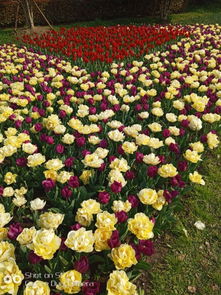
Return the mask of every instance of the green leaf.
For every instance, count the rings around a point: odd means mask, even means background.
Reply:
[[[94,255],[90,257],[89,256],[89,260],[91,264],[99,262],[103,263],[105,260],[102,256],[98,255]]]
[[[76,199],[73,199],[68,207],[70,209],[74,208],[75,200]]]
[[[63,213],[62,210],[61,210],[58,208],[50,208],[50,211],[54,213]]]
[[[25,246],[21,245],[20,246],[21,251],[25,254],[27,253],[27,248]]]
[[[61,261],[63,265],[68,265],[69,263],[64,257],[60,256],[59,255],[60,261]]]
[[[51,269],[46,265],[44,267],[47,273],[52,273]]]
[[[149,263],[142,261],[140,262],[138,262],[134,267],[134,269],[141,270],[149,270],[151,267]]]

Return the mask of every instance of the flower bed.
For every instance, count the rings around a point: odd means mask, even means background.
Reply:
[[[189,28],[194,32],[194,37],[182,39],[175,44],[167,46],[167,50],[146,55],[143,61],[134,61],[130,64],[113,63],[108,71],[88,72],[58,57],[37,53],[24,47],[20,48],[12,45],[5,45],[0,47],[0,125],[1,129],[0,162],[1,199],[0,210],[0,294],[84,294],[137,295],[137,286],[131,282],[142,270],[147,268],[146,257],[154,253],[153,240],[167,224],[174,206],[192,183],[205,184],[203,178],[197,171],[197,166],[203,158],[204,150],[216,148],[219,142],[217,132],[220,127],[221,99],[221,81],[220,26],[198,26]]]
[[[127,26],[122,26],[121,25],[106,27],[102,26],[94,27],[73,27],[68,29],[62,28],[58,31],[50,31],[41,35],[36,34],[32,36],[26,34],[22,39],[23,43],[38,47],[70,57],[75,61],[78,60],[82,60],[87,63],[97,61],[110,63],[117,60],[121,60],[130,57],[141,57],[154,47],[159,46],[169,41],[174,40],[179,36],[188,35],[188,31],[183,26],[162,26],[158,25],[152,26],[137,26],[133,25]]]

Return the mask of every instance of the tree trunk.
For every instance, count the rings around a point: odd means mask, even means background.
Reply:
[[[34,23],[33,8],[31,1],[32,0],[22,0],[21,2],[23,9],[26,21],[26,26],[31,29],[35,28],[34,27]]]
[[[160,0],[159,3],[160,17],[161,21],[166,23],[168,20],[169,15],[170,11],[171,0]]]
[[[182,11],[185,11],[187,8],[190,2],[190,0],[184,0],[183,3],[182,7]]]
[[[159,1],[158,0],[154,0],[153,2],[152,0],[153,10],[152,14],[155,16],[159,16],[159,10],[158,12],[159,8]]]

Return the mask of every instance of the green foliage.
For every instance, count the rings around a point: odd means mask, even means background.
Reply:
[[[220,228],[220,212],[221,208],[220,201],[221,190],[220,186],[221,180],[220,167],[221,147],[203,162],[201,171],[206,181],[206,186],[195,185],[194,189],[189,196],[183,199],[183,209],[175,217],[175,221],[170,228],[170,234],[163,237],[163,245],[159,247],[158,251],[164,253],[164,257],[159,258],[149,273],[151,277],[149,286],[145,291],[146,295],[185,295],[193,293],[199,295],[217,295],[221,294],[221,260],[220,249],[221,245]],[[206,224],[206,228],[202,231],[195,228],[194,223],[199,220]]]

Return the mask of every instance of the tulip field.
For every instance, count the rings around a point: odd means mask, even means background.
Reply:
[[[107,27],[103,26],[91,27],[83,27],[61,28],[57,31],[49,31],[39,36],[38,34],[28,35],[24,35],[21,40],[26,44],[37,46],[50,52],[62,54],[69,57],[74,61],[89,63],[98,61],[108,63],[128,58],[139,58],[146,54],[148,51],[156,46],[159,46],[180,36],[188,35],[188,30],[181,26],[174,26],[170,25],[165,27],[159,25],[151,26],[138,26],[134,25],[124,26],[117,25]]]
[[[174,207],[191,188],[193,184],[207,186],[198,166],[205,160],[206,151],[215,149],[219,144],[221,109],[221,25],[212,25],[158,26],[124,26],[62,29],[57,32],[50,31],[42,35],[23,36],[23,45],[8,44],[0,45],[0,264],[0,294],[49,295],[73,294],[92,295],[139,295],[135,280],[139,274],[149,268],[148,257],[154,254],[155,240],[166,228]],[[82,66],[81,62],[90,64],[90,70]]]

